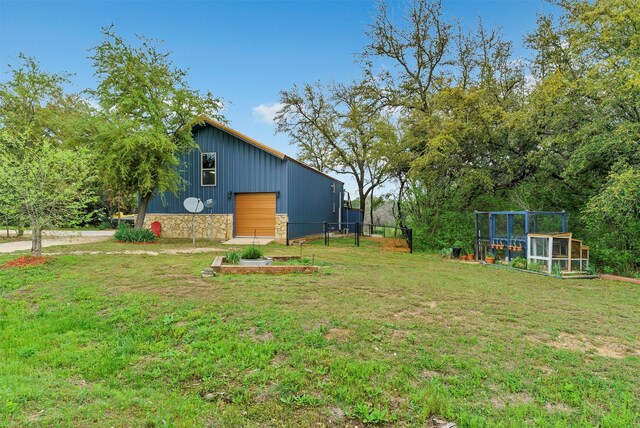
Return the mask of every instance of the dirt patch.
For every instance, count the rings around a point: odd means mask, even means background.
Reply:
[[[7,262],[0,266],[0,268],[23,268],[35,266],[42,265],[51,259],[51,257],[27,256],[23,256],[16,259]]]
[[[570,412],[572,409],[568,406],[562,403],[547,403],[543,406],[548,412],[553,413]]]
[[[387,251],[402,252],[409,252],[407,241],[403,239],[399,238],[387,238],[383,240],[383,244],[382,248]]]
[[[439,377],[442,375],[438,372],[429,370],[423,370],[422,374],[424,378],[429,380],[430,379],[437,377]]]
[[[186,274],[166,274],[162,276],[168,278],[175,278],[181,280],[181,282],[192,285],[207,285],[206,281],[201,278]]]
[[[269,340],[273,338],[273,333],[269,332],[268,331],[263,333],[259,334],[255,331],[258,330],[254,327],[251,327],[243,336],[250,337],[253,341],[258,342],[264,342]]]
[[[620,359],[630,355],[640,355],[640,350],[634,350],[615,342],[610,338],[599,336],[592,341],[587,338],[583,335],[577,335],[561,332],[556,340],[547,343],[550,345],[559,349],[563,349],[582,352],[593,352],[600,356],[611,358]]]
[[[524,393],[518,393],[516,394],[511,394],[504,396],[492,398],[491,401],[495,408],[502,409],[508,406],[515,406],[524,404],[528,404],[534,401],[533,397],[528,394]]]
[[[353,331],[349,329],[331,328],[324,337],[328,340],[335,340],[341,342],[345,342],[353,335]]]

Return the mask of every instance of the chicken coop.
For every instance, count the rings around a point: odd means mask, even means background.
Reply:
[[[526,258],[528,264],[538,264],[541,271],[551,273],[554,265],[558,265],[561,272],[582,272],[587,270],[589,261],[589,247],[584,245],[582,241],[573,237],[572,233],[567,231],[567,215],[565,211],[554,212],[546,211],[475,211],[475,252],[477,260],[484,260],[490,251],[507,263],[517,257]]]
[[[533,234],[529,234],[528,239],[527,263],[538,263],[542,271],[551,273],[554,265],[558,266],[560,272],[582,272],[588,270],[589,258],[589,246],[583,245],[583,241],[573,238],[572,233],[568,233]]]

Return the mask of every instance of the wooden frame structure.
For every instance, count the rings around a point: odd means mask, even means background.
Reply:
[[[543,271],[551,273],[554,265],[560,266],[560,272],[582,272],[588,270],[589,260],[589,247],[583,244],[582,240],[574,239],[571,232],[562,232],[558,233],[532,233],[528,235],[527,250],[527,263],[539,263]]]

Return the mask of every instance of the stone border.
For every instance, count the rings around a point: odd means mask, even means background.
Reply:
[[[301,273],[309,274],[319,270],[318,266],[303,265],[281,266],[276,266],[272,265],[266,266],[244,266],[225,264],[226,260],[225,256],[216,256],[211,267],[202,271],[202,276],[213,276],[221,274],[278,274]],[[300,256],[272,256],[273,261],[285,261],[289,260],[300,259]]]

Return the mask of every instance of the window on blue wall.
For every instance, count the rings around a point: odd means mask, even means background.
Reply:
[[[201,186],[216,186],[216,152],[212,153],[202,153],[201,158]]]

